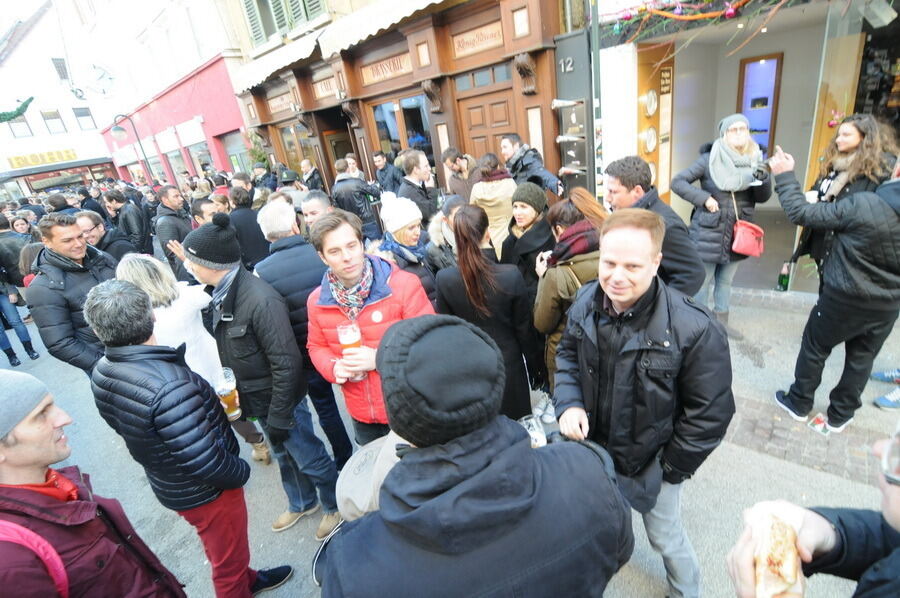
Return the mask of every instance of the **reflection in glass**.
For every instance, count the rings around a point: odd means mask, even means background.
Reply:
[[[492,83],[491,76],[491,68],[480,70],[474,72],[474,83],[475,87],[481,87],[489,85]]]
[[[186,165],[180,151],[176,150],[165,154],[174,173],[178,177],[179,173],[187,170]]]
[[[289,169],[299,173],[300,171],[300,164],[301,158],[298,149],[297,144],[292,131],[292,125],[280,127],[279,132],[281,137],[287,163],[286,165]]]
[[[423,151],[432,165],[434,160],[430,135],[428,114],[424,94],[408,98],[404,98],[400,102],[409,148]]]
[[[201,176],[208,171],[212,172],[214,169],[210,153],[206,142],[202,142],[187,147],[188,152],[195,167],[195,171]]]
[[[497,83],[511,80],[511,77],[508,63],[504,63],[493,67],[494,77],[494,82]]]
[[[387,102],[373,107],[374,118],[377,132],[379,149],[384,152],[390,161],[394,159],[401,148],[400,135],[396,115],[397,104],[393,102]]]

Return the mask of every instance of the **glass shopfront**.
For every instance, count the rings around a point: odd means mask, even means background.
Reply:
[[[176,177],[178,177],[181,172],[188,170],[180,150],[175,150],[165,154]]]
[[[307,159],[311,161],[313,165],[318,167],[315,152],[314,143],[307,128],[302,123],[287,125],[279,128],[279,133],[284,150],[288,168],[299,173],[301,172],[300,164],[302,160]]]
[[[430,127],[426,97],[422,94],[408,97],[397,98],[371,105],[373,113],[379,147],[391,160],[398,154],[401,149],[416,149],[424,151],[430,163],[434,163],[433,149],[430,133]]]
[[[202,176],[204,172],[215,170],[207,142],[201,142],[187,147],[188,152],[193,163],[197,174]]]

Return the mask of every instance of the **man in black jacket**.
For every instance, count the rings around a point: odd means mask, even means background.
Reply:
[[[886,598],[900,595],[900,484],[900,426],[891,439],[875,442],[872,453],[881,459],[881,470],[878,482],[883,497],[881,513],[871,510],[818,507],[807,509],[782,500],[759,503],[744,513],[745,531],[727,557],[728,570],[739,598],[756,598],[755,555],[758,539],[753,533],[754,518],[761,512],[770,512],[779,515],[786,521],[797,522],[797,543],[805,577],[821,573],[858,581],[853,598]]]
[[[613,212],[605,221],[601,233],[599,279],[582,287],[568,313],[567,323],[556,353],[557,368],[553,399],[562,434],[574,439],[591,438],[611,453],[621,489],[633,508],[641,513],[652,547],[663,556],[670,596],[699,597],[699,565],[681,521],[682,482],[692,476],[723,438],[735,409],[731,386],[731,368],[727,338],[723,327],[691,298],[669,287],[657,276],[666,224],[658,214],[642,209],[623,209]]]
[[[337,174],[332,190],[332,198],[336,207],[357,215],[363,221],[363,234],[366,239],[375,240],[382,236],[370,198],[378,199],[381,195],[381,191],[377,187],[369,185],[359,178],[348,173],[349,164],[345,159],[339,159],[334,163]]]
[[[10,220],[0,214],[0,247],[0,267],[5,269],[9,277],[9,282],[16,286],[22,286],[23,282],[23,277],[28,272],[21,272],[19,268],[19,258],[22,248],[30,243],[30,239],[23,236],[12,230]]]
[[[426,185],[432,178],[431,168],[425,153],[419,150],[411,150],[403,155],[403,167],[405,175],[396,196],[412,200],[419,208],[423,216],[423,222],[428,222],[437,210],[437,203],[430,196]]]
[[[507,168],[517,184],[531,182],[562,197],[563,189],[561,181],[545,168],[540,153],[535,149],[524,143],[518,134],[513,133],[501,136],[500,151]]]
[[[44,246],[35,261],[36,276],[29,287],[26,298],[32,315],[45,346],[54,357],[82,369],[89,375],[103,353],[102,345],[84,318],[82,307],[89,290],[99,283],[115,277],[116,261],[109,255],[87,244],[74,216],[53,213],[42,218],[38,225]]]
[[[244,595],[278,587],[293,573],[289,566],[256,572],[249,567],[248,520],[243,488],[249,478],[250,466],[239,457],[239,447],[215,392],[206,381],[187,367],[181,350],[156,345],[153,334],[154,316],[149,295],[128,281],[110,280],[91,288],[84,306],[85,318],[107,349],[92,375],[92,388],[100,414],[113,430],[123,438],[131,455],[144,469],[154,494],[163,506],[175,511],[196,528],[212,566],[212,577],[217,595]]]
[[[659,214],[664,220],[666,229],[662,247],[662,260],[659,270],[659,276],[668,286],[693,297],[701,288],[705,278],[704,265],[683,221],[670,206],[661,201],[655,188],[651,186],[652,177],[649,166],[644,160],[637,156],[629,156],[610,163],[606,168],[606,198],[613,210],[628,208],[643,208]]]
[[[505,381],[504,362],[498,346],[483,330],[456,317],[429,315],[397,322],[383,335],[376,358],[391,429],[410,444],[397,450],[402,456],[380,488],[379,510],[344,525],[329,542],[324,554],[323,598],[350,596],[428,596],[427,587],[444,596],[532,596],[601,597],[611,576],[630,558],[634,545],[629,508],[618,491],[610,455],[597,445],[562,442],[534,450],[528,432],[517,423],[499,414]]]
[[[278,533],[292,526],[301,518],[318,511],[320,500],[326,512],[316,532],[317,539],[324,539],[340,521],[335,498],[336,469],[323,444],[314,434],[310,413],[305,399],[306,385],[303,376],[303,361],[292,330],[285,301],[271,286],[241,267],[241,255],[235,232],[226,214],[215,214],[211,224],[206,224],[189,234],[183,243],[187,266],[200,283],[213,286],[213,328],[222,364],[234,371],[244,414],[249,417],[257,417],[269,439],[273,453],[279,462],[283,485],[289,500],[289,510],[278,517],[271,528]]]
[[[319,287],[327,268],[313,247],[301,236],[294,209],[284,202],[273,202],[263,207],[258,214],[258,222],[263,233],[271,243],[270,255],[256,265],[255,274],[272,286],[286,301],[296,342],[303,356],[304,373],[309,397],[318,415],[320,424],[332,447],[337,469],[341,470],[352,454],[352,445],[338,410],[332,387],[313,367],[306,347],[308,330],[307,300],[312,291]]]
[[[241,253],[241,261],[246,269],[253,270],[256,264],[268,255],[270,243],[264,237],[257,222],[257,213],[251,209],[252,201],[249,193],[245,188],[233,187],[230,193],[230,200],[235,207],[230,215],[231,223],[235,230]]]
[[[191,218],[185,207],[184,199],[177,187],[168,185],[160,188],[158,194],[159,203],[156,211],[155,226],[156,236],[170,266],[175,274],[177,279],[181,281],[190,281],[191,277],[186,271],[170,243],[174,241],[181,243],[192,230]]]
[[[107,213],[112,224],[116,226],[141,253],[152,253],[149,224],[145,219],[145,215],[142,209],[130,201],[119,191],[113,190],[105,192],[103,196]]]
[[[794,159],[778,147],[770,162],[779,199],[792,223],[817,230],[834,232],[835,238],[824,258],[824,285],[804,330],[795,368],[794,382],[788,392],[777,391],[775,401],[796,421],[805,421],[814,404],[814,394],[821,381],[824,364],[834,347],[843,342],[846,354],[841,379],[831,392],[826,427],[831,432],[841,432],[861,405],[860,397],[870,375],[875,357],[890,334],[900,311],[900,173],[900,165],[894,169],[893,180],[883,184],[874,192],[860,192],[835,202],[807,203],[800,185],[793,174]]]
[[[307,191],[311,191],[315,190],[324,191],[324,183],[317,167],[308,159],[302,160],[300,165],[302,176],[301,181],[300,179],[301,190]]]
[[[402,184],[403,176],[399,169],[389,162],[384,152],[379,150],[373,153],[373,160],[376,170],[376,177],[382,191],[388,191],[396,194]]]
[[[137,249],[119,229],[114,227],[107,230],[101,217],[96,212],[89,210],[84,210],[74,215],[79,228],[83,231],[86,242],[111,256],[118,262],[128,253],[136,253]]]

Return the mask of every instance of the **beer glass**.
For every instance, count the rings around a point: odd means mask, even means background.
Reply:
[[[547,443],[547,438],[542,424],[539,419],[532,415],[528,415],[519,419],[518,421],[528,432],[531,438],[531,442],[532,448],[539,448],[545,446]]]
[[[337,326],[338,339],[342,349],[358,348],[361,347],[361,332],[358,325],[354,320]],[[366,378],[366,373],[359,373],[350,378],[349,381],[360,381]]]
[[[217,392],[224,409],[226,415],[229,421],[234,421],[241,417],[242,411],[238,403],[238,393],[236,387],[236,380],[233,371],[229,368],[222,368],[222,377]]]

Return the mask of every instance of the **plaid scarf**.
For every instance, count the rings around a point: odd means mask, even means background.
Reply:
[[[599,250],[599,234],[595,227],[587,220],[582,220],[568,227],[562,234],[547,261],[549,266],[553,266],[560,262],[571,259],[579,255]]]
[[[356,320],[363,307],[370,293],[373,280],[373,268],[369,258],[365,256],[363,273],[360,282],[348,289],[339,280],[330,268],[326,274],[331,292],[344,314],[352,321]]]

